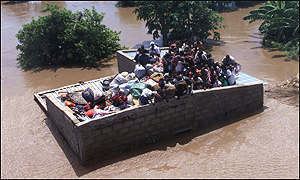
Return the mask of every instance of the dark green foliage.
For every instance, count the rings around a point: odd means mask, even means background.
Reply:
[[[196,1],[143,1],[138,3],[137,7],[134,12],[137,14],[138,19],[146,21],[146,26],[148,29],[148,33],[153,34],[153,38],[155,39],[162,35],[164,45],[167,45],[170,40],[190,40],[194,38],[203,40],[209,36],[211,31],[214,31],[221,27],[222,18],[208,7],[206,2]]]
[[[47,5],[46,11],[50,12],[51,15],[40,17],[36,20],[33,19],[31,23],[24,25],[22,29],[18,32],[17,37],[19,43],[16,48],[20,51],[17,60],[19,65],[24,69],[32,69],[56,66],[69,66],[73,65],[88,66],[94,66],[100,59],[105,58],[115,53],[120,47],[118,33],[111,30],[101,23],[103,19],[103,14],[97,13],[95,9],[89,10],[86,9],[82,12],[71,13],[71,11],[64,9],[60,10],[56,5]]]
[[[263,44],[268,47],[275,47],[283,50],[288,51],[288,55],[293,58],[298,57],[299,53],[299,1],[267,1],[264,5],[257,9],[250,12],[250,14],[243,19],[248,20],[251,22],[250,23],[258,20],[263,22],[262,23],[259,28],[260,32],[264,35]]]
[[[255,5],[266,2],[264,1],[235,1],[236,6],[239,7],[247,7]]]
[[[212,10],[204,3],[196,1],[185,1],[187,2],[178,3],[178,6],[175,12],[175,14],[177,21],[173,21],[173,28],[170,34],[170,40],[187,39],[185,40],[194,39],[204,40],[211,35],[211,32],[214,32],[220,28],[221,28],[222,17],[220,16]]]
[[[221,12],[226,11],[231,11],[236,10],[241,7],[247,7],[255,5],[261,3],[263,3],[263,1],[206,1],[209,7],[215,11]]]
[[[116,7],[132,7],[136,6],[138,1],[126,1],[122,0],[124,1],[119,1],[116,3]]]

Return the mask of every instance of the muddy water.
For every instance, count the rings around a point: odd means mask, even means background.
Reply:
[[[115,59],[104,64],[100,69],[62,68],[55,71],[51,70],[46,70],[39,72],[24,72],[17,68],[16,60],[17,54],[15,47],[17,42],[15,35],[24,23],[30,22],[31,18],[43,15],[40,11],[47,3],[38,1],[9,5],[1,5],[1,178],[16,177],[145,177],[266,177],[299,177],[299,138],[299,123],[298,108],[280,104],[278,101],[267,99],[265,104],[268,108],[261,114],[248,118],[205,135],[199,136],[185,142],[133,156],[87,168],[80,166],[68,147],[51,125],[47,126],[47,118],[33,100],[33,92],[52,88],[113,74],[117,72],[117,68]],[[226,28],[220,32],[224,45],[214,47],[212,53],[215,58],[219,59],[227,53],[233,54],[243,66],[243,71],[268,82],[275,82],[286,79],[299,72],[298,63],[294,61],[286,61],[280,52],[270,52],[260,47],[260,36],[257,29],[259,23],[249,24],[240,19],[253,8],[246,8],[238,11],[222,14]],[[135,16],[131,14],[133,8],[114,8],[115,2],[54,2],[60,6],[73,10],[94,7],[98,10],[105,13],[104,23],[115,30],[121,31],[121,43],[129,47],[152,39],[151,35],[147,35],[143,22],[136,21]]]

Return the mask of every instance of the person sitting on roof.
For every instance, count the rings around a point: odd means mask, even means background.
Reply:
[[[227,54],[222,60],[222,64],[226,66],[233,65],[231,64],[235,63],[235,58],[232,56]]]
[[[169,53],[172,53],[170,54],[174,53],[175,55],[178,54],[179,54],[179,48],[178,48],[176,43],[172,43],[169,48]]]
[[[152,41],[151,40],[149,52],[150,56],[154,56],[152,57],[156,56],[160,57],[160,48]]]
[[[144,45],[142,45],[137,51],[136,56],[134,58],[138,64],[140,64],[144,66],[149,63],[150,59],[149,55],[145,54],[148,52],[144,47]]]
[[[222,63],[225,67],[229,68],[229,66],[233,66],[234,67],[234,71],[236,75],[237,74],[239,73],[241,69],[241,65],[236,62],[234,57],[230,55],[226,55],[222,60]]]

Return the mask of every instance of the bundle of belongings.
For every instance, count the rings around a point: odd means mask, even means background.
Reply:
[[[162,101],[168,101],[168,99],[176,97],[177,98],[186,94],[191,94],[193,90],[206,89],[234,85],[236,84],[237,76],[241,69],[241,65],[237,63],[232,56],[226,55],[220,62],[215,62],[211,55],[203,50],[202,42],[198,42],[188,45],[184,43],[181,47],[175,43],[171,44],[167,53],[160,57],[160,49],[152,42],[149,50],[145,50],[143,46],[139,48],[135,57],[137,63],[133,73],[123,72],[118,74],[112,78],[103,80],[99,85],[102,89],[90,87],[80,92],[64,93],[60,93],[61,100],[79,116],[83,116],[91,118],[97,118],[134,106],[145,105],[150,103],[154,103]]]

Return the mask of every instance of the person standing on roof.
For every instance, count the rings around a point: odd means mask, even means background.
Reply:
[[[149,52],[150,56],[154,56],[152,57],[156,56],[160,57],[160,48],[152,41],[151,40]]]

